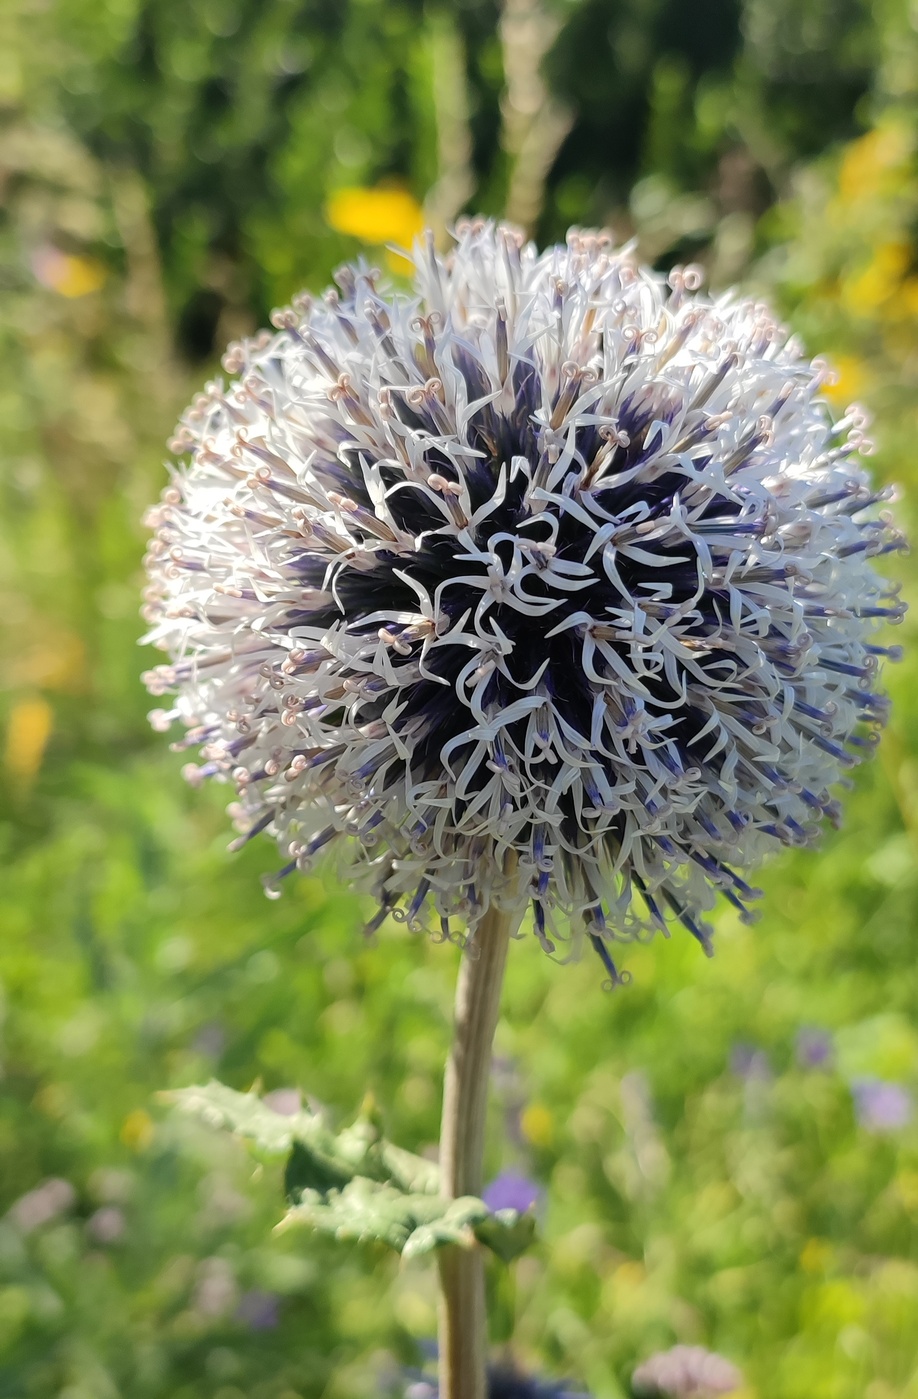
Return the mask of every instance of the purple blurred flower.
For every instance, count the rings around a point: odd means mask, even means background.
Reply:
[[[237,1319],[254,1331],[265,1331],[274,1329],[278,1326],[280,1317],[278,1296],[259,1289],[253,1289],[244,1293],[240,1299],[236,1313]]]
[[[118,1242],[124,1235],[126,1228],[126,1221],[123,1211],[115,1206],[103,1206],[92,1214],[86,1222],[86,1231],[89,1237],[96,1243],[103,1245],[110,1245]]]
[[[522,1213],[535,1207],[541,1198],[543,1192],[537,1184],[523,1175],[511,1172],[506,1172],[497,1176],[483,1191],[482,1198],[490,1210],[512,1209]]]
[[[714,1399],[718,1396],[733,1393],[743,1382],[739,1370],[723,1357],[698,1346],[679,1345],[667,1351],[656,1354],[639,1366],[632,1377],[635,1390],[640,1394],[665,1395],[672,1399]]]
[[[809,1069],[828,1069],[832,1067],[835,1055],[833,1038],[829,1032],[817,1026],[805,1026],[800,1028],[796,1037],[796,1055],[798,1063],[801,1067]]]
[[[766,1052],[747,1042],[737,1042],[731,1050],[730,1065],[731,1072],[738,1077],[748,1081],[752,1080],[765,1081],[772,1077],[771,1065]]]
[[[281,1088],[264,1095],[263,1102],[276,1113],[283,1116],[296,1116],[302,1109],[302,1098],[299,1090],[295,1088]]]
[[[906,1088],[900,1084],[873,1078],[860,1078],[851,1083],[856,1114],[859,1124],[868,1131],[881,1132],[905,1127],[912,1119],[914,1108],[912,1096]]]
[[[19,1198],[9,1209],[9,1216],[23,1233],[29,1233],[54,1219],[71,1208],[76,1200],[76,1190],[67,1180],[52,1177]]]
[[[215,1059],[220,1057],[224,1050],[227,1040],[226,1030],[218,1021],[212,1021],[201,1026],[192,1040],[191,1047],[194,1052]]]

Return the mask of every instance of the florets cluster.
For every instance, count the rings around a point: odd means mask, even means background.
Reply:
[[[472,931],[489,905],[532,901],[536,934],[550,952],[571,926],[584,926],[615,980],[609,940],[643,937],[677,919],[708,947],[704,914],[719,892],[745,911],[753,892],[738,872],[776,846],[807,844],[838,810],[830,789],[874,742],[886,703],[873,689],[880,655],[871,633],[902,608],[870,560],[901,544],[857,460],[869,447],[858,410],[834,420],[822,393],[829,376],[758,302],[699,294],[695,269],[653,273],[601,236],[576,232],[541,255],[514,230],[477,221],[460,228],[454,250],[442,258],[422,239],[410,293],[387,290],[370,267],[342,268],[337,289],[274,314],[275,330],[231,347],[224,361],[231,383],[212,382],[184,416],[172,449],[184,459],[151,519],[149,636],[171,659],[146,678],[153,693],[175,695],[173,709],[153,713],[159,728],[180,719],[204,760],[186,775],[234,783],[242,840],[267,828],[286,850],[283,878],[339,839],[385,913],[453,935],[452,918]]]

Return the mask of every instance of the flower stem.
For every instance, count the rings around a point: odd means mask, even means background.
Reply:
[[[480,1194],[483,1186],[483,1156],[492,1047],[499,1012],[502,982],[510,938],[521,917],[492,907],[480,923],[469,951],[463,956],[457,985],[453,1044],[445,1075],[440,1147],[441,1189],[448,1199]],[[484,1258],[480,1246],[469,1249],[448,1245],[439,1254],[441,1293],[439,1324],[439,1399],[486,1399],[487,1322],[485,1302]]]

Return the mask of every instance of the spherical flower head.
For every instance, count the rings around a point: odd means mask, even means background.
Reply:
[[[369,266],[344,267],[335,290],[273,314],[275,330],[230,347],[224,363],[232,382],[211,382],[184,416],[172,448],[183,459],[152,518],[147,638],[170,655],[146,682],[174,705],[151,716],[157,729],[181,720],[204,759],[186,775],[234,783],[241,840],[268,829],[286,852],[280,880],[337,841],[360,883],[374,888],[380,912],[454,936],[473,931],[488,907],[530,904],[543,947],[584,928],[614,981],[620,978],[609,947],[681,923],[708,949],[706,913],[719,892],[745,912],[753,891],[740,873],[776,846],[808,844],[839,809],[830,789],[873,746],[886,706],[874,687],[880,655],[871,634],[903,609],[871,560],[901,544],[858,459],[869,447],[859,409],[834,420],[822,392],[829,376],[758,302],[700,294],[696,269],[655,274],[601,235],[578,233],[540,254],[513,229],[479,221],[460,226],[453,251],[440,257],[428,236],[415,245],[412,290],[388,290]]]

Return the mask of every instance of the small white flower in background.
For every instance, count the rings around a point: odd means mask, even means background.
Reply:
[[[172,447],[184,460],[151,518],[147,637],[170,658],[146,677],[151,692],[174,698],[150,717],[158,730],[178,720],[189,730],[178,747],[202,749],[203,763],[185,769],[193,783],[209,777],[235,784],[241,841],[267,829],[287,856],[271,887],[339,841],[354,872],[394,917],[457,937],[456,918],[472,933],[487,908],[530,902],[544,948],[583,926],[614,982],[621,979],[609,947],[681,923],[709,950],[705,913],[720,892],[747,916],[754,893],[740,873],[779,845],[808,845],[839,810],[831,788],[874,745],[887,703],[874,689],[882,648],[872,634],[904,610],[871,561],[902,544],[858,460],[869,448],[860,409],[834,422],[822,392],[829,377],[758,301],[700,295],[694,268],[658,275],[601,236],[577,232],[541,255],[514,230],[479,221],[461,226],[454,251],[440,258],[425,239],[416,244],[414,293],[388,291],[367,266],[342,268],[337,289],[274,314],[275,330],[231,347],[224,361],[232,383],[211,382],[185,414]]]
[[[126,1231],[126,1219],[123,1211],[115,1205],[102,1206],[90,1216],[86,1224],[87,1233],[93,1242],[102,1245],[110,1245],[120,1242]]]
[[[633,1373],[632,1382],[637,1393],[667,1396],[671,1399],[712,1399],[735,1392],[742,1383],[742,1377],[738,1369],[723,1357],[698,1346],[680,1346],[650,1357]]]
[[[302,1109],[302,1097],[300,1091],[295,1088],[280,1088],[265,1094],[262,1101],[276,1113],[282,1116],[296,1116]]]
[[[238,1301],[238,1289],[233,1269],[228,1260],[215,1256],[202,1260],[198,1266],[196,1282],[191,1303],[192,1309],[202,1316],[213,1319],[224,1317],[234,1309]]]
[[[69,1181],[59,1178],[50,1178],[38,1186],[20,1197],[9,1207],[8,1216],[25,1235],[59,1217],[70,1210],[76,1202],[77,1197],[75,1189]]]

